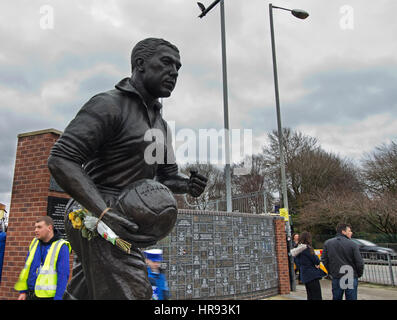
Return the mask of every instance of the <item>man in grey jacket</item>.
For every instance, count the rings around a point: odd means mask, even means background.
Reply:
[[[336,226],[337,236],[326,241],[324,245],[322,256],[322,261],[332,279],[332,288],[333,300],[342,300],[344,292],[345,294],[346,300],[357,300],[358,279],[362,276],[364,269],[364,263],[357,245],[351,239],[353,233],[351,230],[351,225],[341,223]]]

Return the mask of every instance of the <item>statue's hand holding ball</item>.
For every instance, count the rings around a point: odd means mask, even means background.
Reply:
[[[156,181],[148,179],[144,179],[135,182],[122,191],[117,201],[115,209],[121,213],[126,219],[133,222],[138,226],[138,230],[128,235],[128,240],[130,240],[135,247],[146,247],[152,245],[166,236],[170,233],[174,226],[177,218],[177,206],[176,201],[171,191],[164,185]]]

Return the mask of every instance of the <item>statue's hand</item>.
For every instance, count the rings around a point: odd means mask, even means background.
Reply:
[[[146,235],[139,234],[139,226],[130,219],[126,219],[123,214],[113,209],[111,209],[104,215],[102,219],[104,223],[108,225],[120,238],[131,243],[134,247],[144,247],[149,246],[154,244],[158,241],[155,237]]]
[[[124,217],[118,212],[113,209],[110,210],[106,212],[106,213],[102,218],[103,222],[109,226],[118,236],[122,238],[122,236],[118,233],[124,233],[126,232],[131,233],[135,233],[137,232],[139,228],[137,224]]]
[[[206,187],[208,179],[202,175],[198,174],[196,170],[192,170],[190,171],[191,175],[190,178],[188,182],[188,192],[191,196],[195,197],[199,197],[204,191]]]

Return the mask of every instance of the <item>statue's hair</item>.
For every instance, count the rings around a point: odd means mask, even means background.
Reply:
[[[148,59],[153,55],[155,54],[158,48],[158,46],[163,45],[167,46],[179,53],[179,51],[177,47],[169,42],[163,39],[157,38],[148,38],[138,42],[134,47],[131,53],[131,68],[132,72],[133,72],[136,65],[136,62],[138,58]]]

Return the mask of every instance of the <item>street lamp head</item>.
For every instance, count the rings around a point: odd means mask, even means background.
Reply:
[[[301,19],[306,19],[309,15],[306,11],[299,9],[295,9],[291,10],[292,15],[293,15],[298,18]]]

